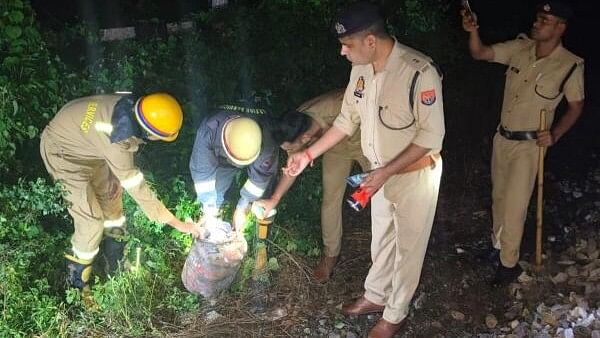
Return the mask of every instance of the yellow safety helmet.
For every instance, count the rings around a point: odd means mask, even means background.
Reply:
[[[142,128],[149,134],[163,141],[170,142],[176,139],[183,122],[183,113],[181,107],[175,98],[168,94],[164,93],[156,93],[140,97],[135,104],[135,117]]]
[[[244,166],[253,163],[258,157],[261,149],[262,135],[261,130],[257,122],[250,118],[237,116],[227,121],[223,128],[221,140],[223,148],[231,161],[235,164]]]

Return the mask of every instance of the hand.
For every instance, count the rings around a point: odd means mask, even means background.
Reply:
[[[463,29],[467,32],[472,32],[477,31],[479,27],[477,23],[477,18],[474,13],[470,12],[470,13],[463,9],[460,12],[460,13],[462,17],[462,23]]]
[[[292,154],[288,157],[287,166],[283,168],[284,173],[290,176],[298,176],[306,167],[311,162],[307,155],[303,152],[298,152]]]
[[[194,238],[199,239],[203,239],[204,237],[203,229],[198,223],[188,222],[184,222],[180,228],[177,229],[183,233],[191,234]]]
[[[379,168],[372,171],[368,175],[361,184],[360,187],[364,189],[368,194],[372,195],[376,193],[385,183],[390,176],[386,170],[384,166],[383,168]]]
[[[276,208],[279,202],[279,200],[277,199],[272,198],[268,199],[262,199],[255,202],[254,203],[258,206],[262,208],[263,208],[262,218],[263,218],[268,215],[271,211],[272,210]],[[257,216],[259,218],[260,218],[258,214]]]
[[[537,140],[536,142],[538,146],[543,147],[548,147],[554,145],[556,141],[552,134],[549,130],[546,130],[542,131],[538,131],[537,134]]]
[[[233,228],[238,232],[242,232],[244,229],[246,222],[248,209],[246,208],[236,208],[236,209],[233,216]]]

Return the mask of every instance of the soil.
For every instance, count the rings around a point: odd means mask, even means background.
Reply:
[[[444,173],[436,216],[422,272],[420,285],[415,293],[406,324],[398,337],[496,337],[506,333],[498,329],[512,320],[504,315],[516,301],[507,288],[493,288],[488,284],[494,269],[483,257],[489,248],[491,191],[489,172],[489,146],[483,142],[479,150],[470,149],[472,156],[465,150],[444,156]],[[270,285],[257,283],[252,294],[242,297],[224,296],[213,305],[206,304],[199,317],[184,319],[185,329],[173,331],[173,336],[182,337],[365,337],[381,315],[346,317],[341,313],[341,305],[362,295],[364,279],[370,266],[370,222],[368,209],[358,213],[346,207],[344,211],[344,237],[342,253],[331,280],[323,285],[314,283],[310,276],[316,260],[288,254],[274,249],[282,268],[271,278]],[[578,239],[598,235],[600,221],[595,217],[600,194],[600,145],[586,123],[575,128],[572,136],[566,137],[549,152],[546,160],[545,191],[544,247],[546,258],[542,272],[529,271],[532,276],[548,275],[555,271],[556,263],[553,259]],[[542,302],[551,302],[555,294],[570,292],[541,282],[527,290],[520,302],[532,309]],[[531,202],[521,254],[522,261],[534,263],[535,198]],[[500,321],[496,328],[489,330],[484,320],[491,313]],[[565,184],[585,193],[580,197],[573,197],[571,191],[564,193]],[[598,180],[590,179],[590,173],[598,173]],[[598,296],[591,303],[598,302]]]

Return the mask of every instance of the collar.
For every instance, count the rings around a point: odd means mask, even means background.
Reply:
[[[392,37],[394,41],[394,44],[391,52],[388,56],[386,63],[382,72],[392,71],[399,68],[402,59],[401,58],[406,52],[403,47],[403,45],[399,43],[395,37]]]
[[[561,56],[565,50],[565,49],[562,44],[562,42],[560,42],[554,49],[550,54],[545,57],[538,59],[536,59],[536,45],[534,42],[531,46],[529,52],[530,58],[534,62],[539,62],[543,60],[550,60],[555,59]]]

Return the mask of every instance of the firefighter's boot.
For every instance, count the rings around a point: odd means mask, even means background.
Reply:
[[[105,266],[105,272],[107,276],[110,275],[114,276],[115,274],[121,266],[124,252],[125,244],[126,244],[124,239],[125,231],[124,227],[112,227],[110,228],[106,228],[104,232],[104,238],[102,244],[101,250]]]
[[[89,291],[89,282],[91,277],[92,271],[92,265],[93,259],[88,260],[79,258],[71,253],[65,253],[65,260],[67,276],[66,281],[68,287],[76,288],[83,291],[83,290],[88,289]]]

